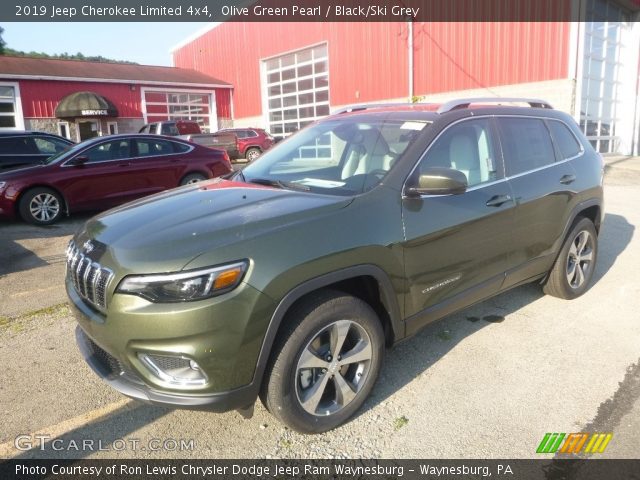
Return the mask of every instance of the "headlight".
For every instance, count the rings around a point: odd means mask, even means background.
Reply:
[[[238,286],[248,266],[248,261],[241,261],[236,263],[215,267],[174,273],[133,276],[127,276],[121,282],[116,291],[122,293],[137,295],[156,303],[168,303],[194,301],[208,298],[225,293],[232,290]]]

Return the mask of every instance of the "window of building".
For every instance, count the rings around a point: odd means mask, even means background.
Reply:
[[[24,128],[17,84],[0,84],[0,129],[22,129]]]
[[[114,135],[118,133],[118,126],[117,122],[107,122],[107,130],[109,135]]]
[[[275,135],[288,135],[304,127],[317,119],[329,115],[329,85],[328,52],[327,45],[323,44],[263,61],[265,76],[265,82],[263,94],[266,101],[268,130]]]
[[[621,6],[611,1],[603,0],[588,0],[587,5],[585,28],[581,103],[580,114],[580,127],[596,150],[602,153],[612,153],[618,151],[619,137],[617,127],[620,121],[621,100],[620,92],[623,79],[620,76],[623,54],[626,48],[624,41],[626,32],[630,30],[629,13]]]
[[[214,97],[212,93],[186,92],[143,90],[143,95],[147,117],[147,123],[171,120],[192,120],[197,122],[203,130],[207,130],[211,129],[212,115],[214,111],[212,102]],[[214,130],[216,126],[214,123]]]
[[[576,156],[583,150],[576,138],[571,132],[567,126],[561,122],[557,121],[550,121],[548,123],[550,130],[563,159],[571,158]]]
[[[555,154],[549,132],[542,120],[533,118],[498,118],[498,122],[507,172],[509,176],[515,175],[555,163]]]
[[[63,137],[66,138],[71,139],[70,134],[69,123],[67,122],[58,122],[57,126],[58,128],[58,134]]]

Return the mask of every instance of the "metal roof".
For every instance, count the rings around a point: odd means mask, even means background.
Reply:
[[[172,67],[85,61],[5,56],[0,56],[0,78],[81,81],[88,81],[143,84],[183,85],[225,88],[233,88],[229,83],[191,69]]]

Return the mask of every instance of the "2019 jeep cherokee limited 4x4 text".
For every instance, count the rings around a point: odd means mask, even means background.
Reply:
[[[178,188],[105,212],[88,221],[69,243],[66,288],[78,320],[77,341],[88,363],[107,383],[128,396],[150,402],[197,409],[249,411],[259,396],[273,415],[300,432],[322,432],[340,425],[352,416],[372,390],[382,364],[385,348],[411,335],[428,323],[525,282],[541,282],[546,293],[571,300],[586,291],[595,267],[603,205],[603,163],[569,116],[538,100],[525,100],[529,107],[495,106],[496,99],[475,99],[432,105],[360,107],[322,119],[277,145],[245,169],[228,177]]]

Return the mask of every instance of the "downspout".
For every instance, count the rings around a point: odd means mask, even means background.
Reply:
[[[408,80],[409,102],[413,104],[414,92],[414,56],[413,33],[413,21],[408,21]]]

